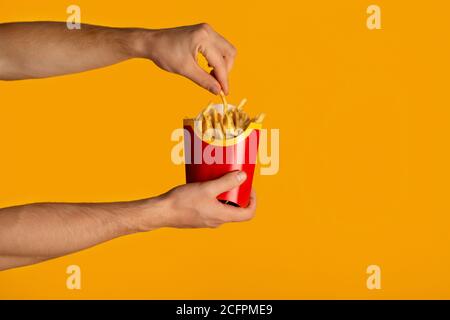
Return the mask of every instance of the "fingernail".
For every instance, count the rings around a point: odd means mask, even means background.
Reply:
[[[246,180],[247,176],[245,172],[241,171],[237,174],[237,178],[239,182],[242,182]]]
[[[212,87],[211,89],[210,87],[210,92],[216,95],[218,95],[220,91],[221,90],[217,87]]]

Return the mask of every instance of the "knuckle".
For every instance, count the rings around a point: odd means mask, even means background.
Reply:
[[[237,54],[237,48],[232,45],[231,45],[230,49],[230,53],[232,57],[235,57]]]
[[[208,37],[210,29],[210,27],[209,25],[205,23],[202,23],[198,25],[194,32],[194,37],[198,40],[203,39]]]
[[[210,25],[208,23],[202,22],[204,23],[201,23],[198,25],[199,29],[203,30],[208,31],[212,29]]]

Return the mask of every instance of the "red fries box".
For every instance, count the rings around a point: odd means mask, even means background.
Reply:
[[[225,203],[241,207],[247,207],[249,203],[255,166],[256,163],[260,131],[262,124],[253,121],[249,123],[245,130],[235,137],[227,139],[222,139],[206,140],[202,134],[200,121],[193,119],[184,119],[184,146],[186,179],[187,183],[207,181],[218,178],[227,173],[238,170],[246,172],[247,179],[239,186],[229,191],[218,195],[217,199]],[[223,110],[223,104],[212,106],[219,110]]]

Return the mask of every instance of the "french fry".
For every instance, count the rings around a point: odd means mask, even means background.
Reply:
[[[249,122],[249,118],[247,114],[243,112],[241,115],[241,117],[239,119],[239,127],[243,129],[244,130],[248,126]]]
[[[203,132],[203,136],[205,140],[212,140],[213,136],[213,127],[210,114],[209,116],[208,114],[204,119],[205,120],[204,124],[206,125],[202,126]]]
[[[204,117],[202,117],[201,131],[202,135],[203,135],[206,130],[206,118]]]
[[[227,112],[225,115],[224,127],[225,135],[228,138],[233,138],[235,135],[235,128],[231,112]]]
[[[242,111],[243,110],[243,106],[246,104],[247,100],[245,97],[244,99],[242,99],[237,108],[238,111]]]
[[[263,119],[264,121],[265,115],[266,114],[262,113],[260,114],[256,117],[255,118],[254,122],[258,123],[262,123]]]
[[[215,108],[213,112],[214,118],[213,116],[214,122],[214,129],[215,139],[220,139],[221,141],[224,137],[224,134],[222,124],[222,116],[220,113],[219,114]]]
[[[203,117],[205,117],[209,114],[210,114],[211,109],[213,108],[213,104],[211,103],[210,103],[203,112]]]
[[[228,104],[224,93],[221,89],[220,94],[220,96],[222,100],[224,108],[224,112],[226,112],[228,109]]]
[[[198,124],[198,130],[202,133],[204,140],[211,141],[215,139],[221,140],[224,139],[230,139],[238,136],[245,131],[252,121],[256,123],[262,123],[265,117],[264,113],[259,114],[256,118],[251,119],[243,109],[243,107],[246,103],[247,99],[242,100],[237,107],[228,104],[224,95],[222,91],[220,94],[223,104],[223,109],[210,103],[202,112],[201,111],[195,119]]]
[[[236,129],[240,127],[240,112],[236,109],[234,109],[233,112],[233,117],[234,125]]]

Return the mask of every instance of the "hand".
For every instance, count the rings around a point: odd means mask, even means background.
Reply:
[[[221,203],[216,198],[218,194],[232,189],[245,181],[245,172],[231,172],[218,179],[201,183],[192,183],[177,187],[165,194],[154,198],[124,202],[100,203],[37,203],[0,209],[0,270],[34,263],[78,251],[112,239],[132,233],[148,231],[163,227],[188,228],[217,227],[224,223],[250,220],[254,216],[256,205],[255,193],[252,193],[250,204],[247,208],[239,208]]]
[[[251,196],[250,203],[247,208],[239,208],[229,205],[221,203],[216,197],[223,192],[228,191],[238,186],[247,179],[244,172],[235,171],[227,174],[218,179],[200,183],[192,183],[180,186],[159,197],[156,205],[154,201],[148,206],[155,209],[155,205],[161,208],[156,215],[149,214],[146,220],[144,217],[144,230],[149,230],[161,227],[190,228],[214,228],[228,222],[237,222],[246,221],[252,219],[255,213],[256,205],[256,196],[253,190]]]
[[[228,73],[231,71],[236,54],[236,48],[211,28],[208,24],[203,23],[201,24],[167,29],[155,30],[151,30],[144,38],[144,42],[140,44],[143,56],[149,58],[158,66],[167,71],[185,76],[204,88],[215,94],[219,94],[221,89],[227,95],[229,91],[228,80]],[[207,60],[210,66],[214,68],[212,74],[207,73],[198,64],[196,60],[198,52],[202,53]]]

